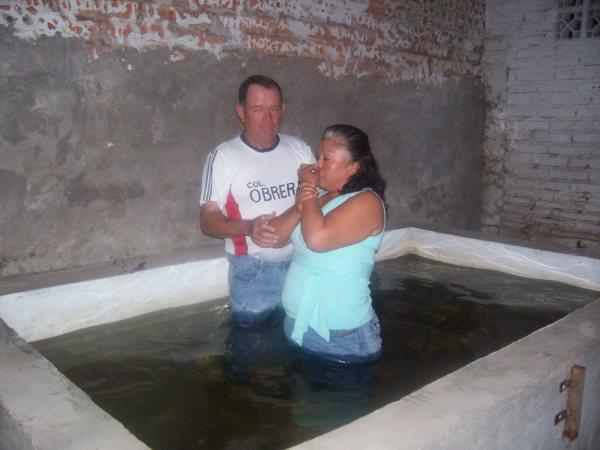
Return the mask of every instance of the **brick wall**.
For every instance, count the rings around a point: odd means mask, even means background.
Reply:
[[[453,0],[424,2],[379,0],[365,1],[351,0],[293,1],[257,0],[167,0],[156,1],[96,0],[16,0],[0,6],[0,24],[14,27],[16,36],[33,41],[40,36],[80,37],[88,42],[88,56],[90,60],[98,58],[101,53],[121,47],[131,47],[142,51],[158,47],[169,47],[171,62],[183,59],[191,53],[204,50],[220,59],[237,50],[248,50],[252,53],[305,58],[309,64],[325,75],[337,79],[346,75],[362,76],[375,74],[389,81],[410,80],[439,82],[468,71],[477,74],[482,50],[484,0],[459,1]]]
[[[483,61],[489,106],[486,122],[485,151],[486,159],[483,227],[485,231],[550,243],[568,249],[584,248],[593,251],[600,251],[600,37],[563,40],[555,40],[554,25],[557,13],[555,0],[537,0],[519,1],[489,0],[486,5],[486,35]]]

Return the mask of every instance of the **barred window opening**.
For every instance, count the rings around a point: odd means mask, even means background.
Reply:
[[[600,0],[557,0],[557,12],[555,26],[555,38],[559,40],[600,37]]]

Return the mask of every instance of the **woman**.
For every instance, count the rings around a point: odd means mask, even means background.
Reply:
[[[281,216],[277,229],[280,236],[290,235],[295,248],[282,295],[282,304],[286,313],[284,324],[285,333],[290,340],[304,349],[328,359],[346,363],[368,362],[380,358],[381,344],[379,321],[371,306],[369,280],[373,267],[375,253],[382,239],[385,224],[384,181],[380,175],[371,151],[367,135],[362,131],[349,125],[334,125],[325,129],[319,149],[317,164],[303,165],[299,171],[301,186],[297,194],[295,210]],[[299,224],[291,231],[292,224],[299,219]],[[323,191],[317,196],[317,185]]]

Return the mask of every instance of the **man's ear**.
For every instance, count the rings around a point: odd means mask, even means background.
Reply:
[[[285,113],[287,106],[285,103],[282,103],[282,106],[281,111],[282,115]]]
[[[245,112],[244,108],[241,104],[237,104],[239,105],[236,105],[235,110],[238,117],[238,118],[242,124],[245,124]]]

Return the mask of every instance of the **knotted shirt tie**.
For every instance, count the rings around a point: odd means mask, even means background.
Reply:
[[[295,250],[293,255],[292,264],[297,264],[308,270],[309,274],[302,289],[302,293],[299,304],[291,337],[296,342],[302,346],[303,335],[308,331],[309,326],[315,330],[322,338],[328,342],[330,337],[327,314],[329,301],[343,302],[345,300],[334,298],[337,292],[328,292],[327,277],[344,276],[362,277],[368,284],[373,268],[373,264],[362,262],[358,264],[354,261],[334,260],[325,265],[326,261],[319,261],[321,254],[313,254]]]

